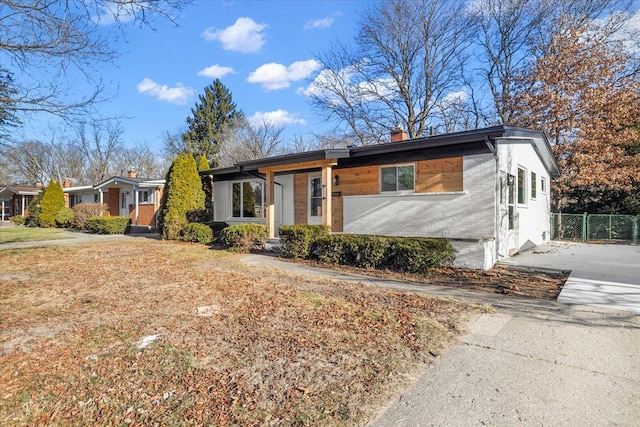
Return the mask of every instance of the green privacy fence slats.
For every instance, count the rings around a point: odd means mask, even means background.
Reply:
[[[591,241],[605,241],[609,240],[626,241],[637,243],[640,225],[640,216],[624,215],[588,214],[573,214],[551,213],[551,227],[552,239],[558,240]]]

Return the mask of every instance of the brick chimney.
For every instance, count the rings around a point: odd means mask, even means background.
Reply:
[[[399,125],[391,132],[390,137],[390,141],[393,142],[399,142],[404,141],[408,139],[408,134],[404,131],[400,125]]]
[[[71,187],[71,181],[67,179],[66,178],[63,182],[62,186],[63,188],[67,188]]]
[[[132,169],[128,171],[127,176],[129,178],[135,178],[137,177],[137,173],[136,170]]]

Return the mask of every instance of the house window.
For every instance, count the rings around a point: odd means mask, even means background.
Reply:
[[[542,193],[546,193],[547,190],[546,185],[546,180],[543,176],[541,179],[541,186],[540,184],[541,191]]]
[[[518,168],[517,183],[517,204],[526,204],[526,172],[523,168]]]
[[[264,218],[264,186],[262,180],[250,180],[252,181],[232,182],[232,217],[237,218]]]
[[[535,172],[531,172],[530,176],[531,184],[531,199],[535,200],[537,196],[537,177]]]
[[[389,192],[412,191],[414,190],[414,165],[399,165],[401,166],[383,167],[381,169],[381,192]]]
[[[93,200],[94,198],[94,203],[99,203],[100,198],[99,195],[100,194],[94,194]]]
[[[138,203],[141,204],[149,204],[154,203],[154,193],[156,193],[152,190],[139,190],[138,193]]]
[[[315,216],[319,217],[322,216],[322,183],[321,178],[312,178],[310,181],[310,216]]]

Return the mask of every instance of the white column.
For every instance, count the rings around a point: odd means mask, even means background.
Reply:
[[[138,202],[139,194],[139,190],[138,186],[135,186],[134,188],[135,212],[135,225],[138,226],[139,206]]]
[[[104,202],[103,197],[103,193],[102,188],[98,188],[99,196],[99,201],[100,205],[104,205],[103,204]],[[101,210],[101,216],[104,216],[104,213],[101,206],[100,210]]]
[[[1,214],[0,212],[1,219],[4,223],[5,218],[4,216],[5,208],[5,204],[4,200],[2,200],[1,205]]]
[[[23,215],[24,216],[26,208],[26,196],[23,195],[22,198],[22,210],[21,215]]]

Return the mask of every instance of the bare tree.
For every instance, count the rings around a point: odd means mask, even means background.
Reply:
[[[221,145],[219,166],[224,166],[231,165],[239,161],[265,158],[283,153],[281,135],[284,128],[276,126],[271,122],[264,120],[258,124],[252,124],[243,118],[236,122],[224,141]]]
[[[400,123],[412,138],[424,135],[437,119],[433,114],[437,104],[451,92],[459,90],[462,79],[461,69],[465,60],[464,53],[471,40],[473,22],[469,14],[465,13],[465,2],[461,0],[386,0],[369,8],[362,16],[355,46],[339,44],[318,57],[323,69],[305,93],[311,97],[312,104],[329,119],[341,122],[347,135],[363,145],[378,142],[386,142],[388,133]]]
[[[179,10],[191,0],[153,0],[147,1],[125,0],[90,0],[86,1],[44,0],[25,1],[17,0],[0,0],[0,51],[5,59],[2,65],[19,78],[14,84],[14,92],[0,92],[0,105],[10,113],[33,112],[43,112],[67,118],[86,114],[88,106],[101,98],[104,87],[96,72],[96,64],[113,61],[118,54],[112,47],[112,39],[124,33],[120,24],[126,21],[133,21],[141,25],[151,25],[155,16],[172,20],[174,11]],[[91,90],[85,91],[86,95],[78,97],[77,83],[82,77]],[[115,24],[110,32],[99,24],[106,22]]]
[[[111,176],[116,157],[119,151],[123,149],[122,136],[122,131],[120,123],[111,121],[103,122],[94,122],[88,124],[83,122],[78,126],[77,133],[81,149],[88,166],[86,174],[86,179],[91,183],[98,183]]]
[[[115,156],[113,175],[126,176],[127,171],[135,170],[140,177],[151,178],[159,178],[164,176],[168,167],[167,162],[162,161],[154,151],[145,143],[138,143],[132,147],[120,149]]]

